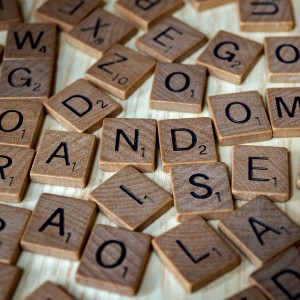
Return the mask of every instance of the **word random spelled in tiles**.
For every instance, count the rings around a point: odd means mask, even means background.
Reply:
[[[212,126],[211,118],[183,118],[181,119],[176,119],[162,120],[158,121],[158,130],[161,156],[163,171],[166,172],[170,172],[170,167],[177,165],[191,165],[197,163],[217,162],[218,160],[215,141]]]
[[[263,300],[268,300],[268,299],[262,292],[258,287],[254,286],[250,286],[250,287],[228,298],[225,299],[228,300],[250,300],[254,299]]]
[[[86,241],[90,232],[97,213],[97,208],[94,202],[49,194],[42,194],[39,199],[34,209],[21,241],[22,248],[33,252],[77,261],[80,257]]]
[[[25,228],[31,214],[31,211],[23,208],[19,208],[1,204],[0,207],[0,263],[13,264],[17,261],[20,253],[20,240]]]
[[[134,168],[130,166],[124,168],[114,175],[91,192],[89,198],[97,203],[102,212],[110,219],[121,227],[128,229],[141,231],[144,229],[157,219],[173,206],[173,201],[172,196]]]
[[[44,103],[47,111],[52,117],[62,124],[68,129],[72,131],[92,133],[101,127],[104,119],[109,116],[116,116],[121,110],[121,106],[107,95],[84,79],[79,79],[53,96]]]
[[[102,56],[107,50],[117,43],[125,43],[136,34],[137,30],[132,24],[102,9],[97,9],[91,13],[88,17],[83,20],[71,30],[67,36],[67,40],[73,45],[86,53],[87,53],[98,58]]]
[[[150,98],[150,108],[155,109],[188,112],[199,113],[201,112],[204,100],[204,95],[206,84],[206,77],[207,69],[201,66],[177,64],[158,63],[156,69],[153,83]]]
[[[230,3],[236,1],[234,0],[190,0],[190,1],[195,8],[199,11],[210,9],[218,6]]]
[[[293,299],[298,299],[300,294],[300,287],[299,283],[300,277],[300,253],[298,248],[292,247],[287,251],[277,257],[267,265],[253,273],[250,277],[250,281],[256,284],[270,299],[275,300],[280,299],[284,300]]]
[[[215,231],[200,216],[182,224],[153,239],[152,243],[154,250],[163,262],[174,274],[187,291],[193,292],[221,276],[234,268],[239,264],[240,260]]]
[[[0,30],[7,30],[10,24],[15,23],[21,22],[22,18],[20,8],[17,0],[3,0],[1,1],[0,12]]]
[[[208,105],[212,115],[218,141],[220,145],[225,146],[236,144],[240,144],[268,140],[272,138],[272,129],[260,94],[256,91],[251,91],[245,92],[212,96],[208,97]]]
[[[156,25],[140,38],[136,40],[136,45],[138,49],[159,61],[169,63],[176,62],[180,62],[202,47],[206,43],[207,39],[205,35],[199,31],[173,17],[168,17]]]
[[[240,27],[242,31],[272,31],[276,32],[281,31],[289,31],[293,30],[294,26],[293,8],[290,0],[278,1],[272,1],[258,0],[254,1],[248,0],[239,0],[238,4],[240,20]]]
[[[235,84],[241,84],[245,79],[263,52],[263,45],[253,41],[225,31],[219,31],[216,35],[210,42],[206,49],[202,53],[199,57],[196,62],[197,63],[206,67],[211,75]]]
[[[43,136],[30,172],[31,181],[39,183],[82,188],[86,186],[92,164],[96,143],[96,137],[92,134],[58,131],[46,130]]]
[[[112,227],[103,225],[96,225],[94,228],[78,268],[76,275],[76,281],[81,284],[107,290],[113,292],[128,295],[132,295],[136,294],[142,278],[148,259],[150,253],[151,237],[145,234]]]
[[[123,0],[119,0],[115,2],[115,10],[125,18],[132,22],[143,29],[147,30],[162,19],[170,15],[183,6],[184,4],[182,0],[161,0],[149,1],[141,0],[133,1]]]
[[[259,196],[241,207],[220,221],[218,226],[221,232],[231,240],[257,267],[260,267],[288,248],[300,242],[300,227],[297,225],[265,196]]]
[[[155,65],[155,61],[151,58],[141,54],[120,44],[115,44],[110,50],[105,53],[103,57],[87,70],[85,74],[86,79],[87,79],[97,86],[123,100],[127,99],[151,74],[153,72]]]
[[[57,24],[61,30],[65,31],[69,31],[83,19],[92,12],[95,8],[101,4],[102,0],[89,0],[71,1],[51,0],[47,0],[36,10],[35,15],[37,21],[42,22],[51,22]]]
[[[132,165],[142,172],[154,172],[156,167],[156,155],[157,123],[155,119],[121,118],[106,118],[103,123],[103,127],[100,148],[100,159],[99,166],[102,171],[116,172],[128,165]]]
[[[289,168],[288,149],[283,147],[259,146],[248,146],[234,145],[232,151],[232,193],[235,199],[251,200],[257,196],[262,195],[268,196],[273,201],[285,202],[289,200]]]
[[[174,202],[177,219],[182,222],[187,220],[195,216],[199,215],[207,219],[219,219],[223,217],[234,210],[234,208],[226,165],[222,162],[218,163],[196,164],[185,166],[175,166],[171,168],[172,188],[173,188]]]
[[[1,277],[0,286],[0,291],[1,299],[5,300],[9,300],[12,299],[13,294],[16,289],[16,285],[17,286],[21,276],[21,271],[18,267],[4,264],[0,263],[0,279]]]

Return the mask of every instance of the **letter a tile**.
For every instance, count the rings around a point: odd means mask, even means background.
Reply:
[[[244,205],[220,221],[218,226],[221,232],[237,246],[257,267],[260,267],[288,248],[300,242],[300,227],[297,225],[274,204],[266,196],[259,196]]]
[[[190,118],[186,119],[171,119],[158,121],[158,130],[160,145],[160,149],[162,160],[163,172],[169,172],[171,166],[180,165],[191,165],[197,163],[217,162],[218,159],[217,154],[211,119],[209,118]]]
[[[244,81],[248,74],[256,63],[263,51],[263,45],[248,39],[223,31],[219,31],[216,35],[210,42],[206,49],[202,53],[196,62],[201,65],[205,66],[208,70],[210,75],[214,76],[229,82],[236,84],[240,84]]]
[[[300,253],[298,248],[292,247],[287,251],[276,258],[268,264],[262,268],[253,273],[250,277],[250,281],[254,283],[267,295],[269,299],[274,300],[290,300],[290,299],[294,300],[299,299],[300,291]]]
[[[116,116],[121,110],[121,106],[100,90],[85,80],[83,79],[79,79],[53,96],[45,102],[45,106],[48,113],[55,119],[62,124],[68,129],[72,131],[81,132],[92,133],[102,126],[103,119],[109,116]]]
[[[128,229],[142,231],[162,215],[170,208],[173,206],[173,201],[172,196],[134,168],[130,166],[124,168],[104,182],[91,192],[89,198],[98,204],[101,211],[109,218],[119,226]]]
[[[96,142],[96,137],[91,134],[77,133],[73,132],[55,131],[47,130],[44,134],[31,169],[30,175],[31,181],[39,183],[82,188],[86,186],[93,159]]]
[[[1,0],[0,19],[0,30],[7,30],[10,24],[15,23],[21,22],[22,18],[19,5],[18,0]]]
[[[268,196],[273,201],[285,202],[289,200],[289,154],[287,149],[283,147],[259,146],[248,146],[234,145],[232,149],[232,193],[235,199],[250,200],[254,199],[256,196],[263,195]]]
[[[225,299],[227,300],[268,300],[268,299],[259,288],[255,286],[252,286],[228,298]]]
[[[183,286],[189,292],[193,292],[201,288],[239,265],[240,259],[211,227],[201,217],[197,217],[178,226],[152,240],[152,244],[155,251],[162,261],[174,274]]]
[[[4,300],[8,300],[12,299],[12,297],[16,289],[21,276],[21,271],[22,270],[17,267],[0,263],[0,279],[1,277],[0,284],[0,291],[1,299]]]
[[[133,295],[137,293],[148,259],[150,253],[151,237],[145,234],[112,227],[103,225],[96,225],[94,228],[78,268],[76,275],[76,281],[81,284],[122,294],[129,295]]]
[[[79,260],[89,234],[92,228],[97,212],[97,207],[93,202],[50,194],[41,194],[41,195],[34,209],[21,241],[22,249],[36,253],[58,257],[73,260]]]

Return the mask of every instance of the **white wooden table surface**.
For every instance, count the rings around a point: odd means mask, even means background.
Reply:
[[[200,300],[209,299],[218,300],[237,292],[248,286],[248,275],[256,269],[244,256],[240,266],[207,286],[192,294],[185,292],[172,273],[165,268],[156,255],[152,253],[141,285],[136,298],[141,299],[196,299]],[[19,259],[17,265],[25,271],[14,295],[14,299],[22,299],[47,279],[62,285],[77,299],[127,299],[120,295],[90,288],[75,283],[75,273],[79,263],[30,253],[23,251]],[[244,36],[262,43],[265,36],[271,36],[300,35],[300,25],[296,23],[296,27],[292,32],[284,33],[240,33],[236,2],[200,13],[195,11],[189,2],[184,7],[174,15],[204,33],[211,39],[221,29]],[[83,76],[88,67],[97,60],[67,44],[64,33],[60,33],[59,42],[59,51],[56,78],[54,90],[56,92]],[[209,116],[207,105],[200,114],[169,112],[150,110],[148,100],[153,79],[152,75],[127,101],[116,100],[123,106],[123,113],[118,117],[163,119],[174,118],[199,117]],[[98,147],[89,184],[85,189],[78,189],[30,183],[26,196],[22,203],[14,204],[15,206],[33,209],[40,194],[44,192],[87,199],[89,192],[112,175],[112,173],[103,173],[98,167],[99,151]],[[265,57],[261,57],[243,84],[238,86],[210,77],[208,81],[207,96],[228,93],[252,90],[258,90],[263,96],[266,88],[275,87],[285,87],[298,86],[294,84],[272,84],[268,82],[266,72]],[[300,192],[295,188],[300,148],[300,138],[277,138],[269,141],[257,143],[259,145],[283,146],[288,148],[290,152],[290,165],[291,199],[286,203],[277,205],[284,211],[300,226]],[[175,212],[173,207],[163,216],[144,231],[155,237],[178,224],[175,218]],[[42,4],[44,0],[21,0],[24,21],[34,21],[33,12]],[[170,176],[161,171],[161,164],[159,159],[157,171],[146,175],[167,190],[171,192]],[[231,171],[231,147],[218,147],[219,159],[227,164]],[[42,129],[67,130],[46,115]],[[292,0],[294,8],[295,19],[300,16],[300,0]],[[205,47],[204,47],[183,62],[194,64],[196,59]],[[97,223],[114,225],[104,216],[100,213],[97,218]],[[105,6],[109,11],[113,11],[113,1],[108,0]],[[6,32],[0,32],[0,43],[5,44]],[[126,45],[135,49],[135,37]],[[101,137],[101,129],[94,133],[97,137]],[[218,221],[212,221],[211,223],[215,228]],[[242,205],[243,201],[236,201],[237,206]],[[144,32],[140,30],[138,36]]]

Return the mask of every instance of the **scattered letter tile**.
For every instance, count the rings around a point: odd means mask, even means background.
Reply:
[[[259,288],[255,286],[252,286],[228,298],[225,299],[227,300],[268,300],[268,299]]]
[[[233,2],[235,2],[235,0],[190,0],[190,1],[195,8],[199,11],[201,11],[209,9],[226,4]]]
[[[2,4],[0,11],[0,30],[7,30],[10,24],[15,23],[21,22],[22,18],[19,5],[18,0],[1,0],[1,4]]]
[[[0,284],[0,291],[1,299],[4,300],[8,300],[12,299],[12,297],[15,291],[21,276],[21,271],[18,267],[4,264],[0,263],[0,279],[1,277]]]

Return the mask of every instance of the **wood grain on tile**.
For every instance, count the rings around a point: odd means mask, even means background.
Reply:
[[[217,7],[218,6],[224,5],[230,3],[235,2],[235,0],[190,0],[191,4],[199,11],[201,11]]]
[[[228,300],[268,300],[267,296],[265,296],[261,290],[257,287],[253,285],[239,292],[228,298],[225,299]]]
[[[1,1],[0,12],[0,30],[7,30],[10,24],[15,23],[21,22],[22,21],[22,17],[20,9],[18,0],[3,0]]]
[[[21,276],[21,269],[15,266],[8,265],[0,263],[0,279],[1,277],[0,284],[0,291],[1,299],[4,300],[8,300],[12,299],[12,297],[16,289]]]

